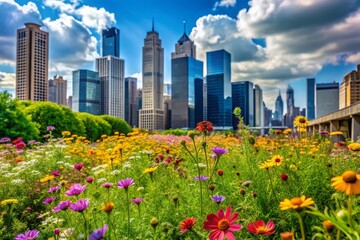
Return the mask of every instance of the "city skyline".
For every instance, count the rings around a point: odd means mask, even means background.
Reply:
[[[9,90],[14,94],[15,74],[15,30],[23,26],[24,22],[36,21],[43,25],[42,29],[49,32],[50,40],[50,64],[48,80],[55,75],[60,75],[70,81],[72,71],[78,69],[87,69],[94,70],[94,59],[101,55],[101,32],[105,27],[117,26],[120,30],[120,57],[125,60],[125,76],[136,76],[141,82],[141,51],[142,41],[151,25],[151,18],[155,17],[155,28],[162,36],[164,51],[164,82],[171,82],[170,60],[174,44],[183,33],[183,20],[186,20],[187,32],[197,47],[198,59],[205,62],[205,52],[224,49],[233,55],[232,81],[252,81],[263,89],[264,99],[268,107],[273,110],[279,87],[284,100],[287,86],[291,78],[290,84],[295,90],[295,106],[306,107],[306,78],[315,77],[318,83],[335,81],[340,82],[345,74],[356,68],[356,64],[360,62],[360,48],[357,44],[360,40],[360,30],[353,27],[360,23],[359,1],[351,0],[344,4],[339,0],[333,0],[330,5],[326,0],[308,1],[292,1],[288,4],[282,4],[278,1],[269,0],[270,11],[265,10],[269,7],[261,5],[261,1],[255,0],[250,7],[247,2],[231,0],[219,1],[191,1],[185,0],[183,4],[174,6],[173,2],[155,1],[138,1],[130,4],[123,1],[71,1],[46,0],[42,2],[16,1],[8,1],[0,0],[0,18],[5,26],[0,32],[0,90]],[[287,12],[291,12],[291,19],[287,19]],[[346,38],[346,43],[341,43],[341,38]],[[139,11],[140,7],[149,11]],[[325,16],[320,12],[328,12]],[[19,18],[13,19],[14,14]],[[77,37],[73,38],[75,31]]]

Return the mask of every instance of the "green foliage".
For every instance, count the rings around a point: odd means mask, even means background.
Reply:
[[[100,135],[104,134],[107,135],[111,135],[112,130],[112,126],[105,120],[101,117],[96,115],[94,119],[99,127],[99,131]]]
[[[41,136],[48,133],[47,126],[53,126],[56,128],[52,131],[53,137],[60,137],[62,131],[69,131],[73,134],[76,134],[81,136],[85,135],[85,128],[84,124],[80,120],[76,118],[75,114],[68,108],[54,103],[48,102],[32,102],[29,106],[25,108],[25,112],[31,117],[32,121],[38,124]]]
[[[75,115],[78,119],[82,121],[85,127],[85,131],[87,139],[91,141],[96,141],[94,140],[100,139],[102,133],[101,130],[102,130],[99,125],[96,119],[101,117],[97,116],[87,113],[80,112],[76,112]]]
[[[0,93],[0,137],[8,137],[12,139],[16,138],[21,137],[26,141],[34,139],[38,139],[39,135],[39,132],[35,124],[31,122],[29,116],[28,118],[22,110],[20,102],[18,99],[11,99],[11,94],[4,92],[6,93]]]
[[[158,133],[163,134],[169,134],[179,136],[186,136],[188,132],[188,130],[176,129],[167,129],[169,130],[165,130]]]
[[[115,134],[113,133],[118,132],[121,134],[121,133],[126,134],[130,132],[131,132],[131,127],[127,124],[125,120],[113,116],[105,115],[100,116],[111,125],[111,134]]]

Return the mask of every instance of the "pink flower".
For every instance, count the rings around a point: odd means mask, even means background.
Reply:
[[[60,186],[53,186],[55,187],[50,187],[50,189],[46,192],[50,193],[58,191],[60,188]]]
[[[89,200],[87,199],[81,199],[77,201],[78,202],[73,203],[69,206],[69,210],[70,209],[73,211],[79,212],[83,212],[89,205]]]
[[[118,183],[118,187],[120,188],[124,188],[126,190],[129,188],[127,187],[134,185],[134,182],[132,178],[125,178],[127,179],[120,180]]]
[[[56,170],[57,171],[52,171],[52,175],[56,177],[60,176],[60,171]]]
[[[268,222],[265,226],[265,222],[262,220],[258,220],[253,223],[248,224],[247,230],[251,233],[257,235],[262,234],[271,235],[275,233],[275,226],[276,226],[273,221],[268,221]]]
[[[203,228],[211,231],[209,238],[211,240],[221,240],[225,238],[226,236],[228,240],[235,240],[235,237],[232,232],[234,231],[238,231],[243,227],[239,224],[235,224],[235,222],[238,218],[238,213],[231,214],[232,209],[231,206],[228,206],[225,213],[224,212],[223,210],[219,210],[217,215],[213,214],[211,214],[207,215],[207,218],[204,224]]]
[[[53,197],[46,198],[43,202],[43,204],[47,205],[48,204],[52,203],[55,199],[54,195]]]
[[[92,183],[94,180],[94,178],[92,177],[87,177],[85,181],[88,183]]]
[[[78,163],[74,165],[74,169],[75,169],[80,171],[84,166],[84,164],[80,163]]]
[[[66,200],[64,201],[59,203],[52,211],[53,212],[58,212],[64,210],[66,210],[70,205],[71,201],[70,200]]]
[[[65,195],[70,196],[77,196],[81,193],[86,189],[86,185],[82,186],[82,185],[77,183],[70,187],[70,190],[66,191],[65,194]]]
[[[105,188],[109,189],[113,184],[108,182],[104,183],[102,186]]]

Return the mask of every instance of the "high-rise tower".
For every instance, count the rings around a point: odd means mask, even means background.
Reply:
[[[172,53],[171,67],[172,87],[172,105],[171,128],[195,128],[197,123],[203,120],[203,62],[195,59],[196,53],[196,49],[194,43],[191,41],[186,33],[184,27],[184,33],[175,45],[175,52]]]
[[[283,122],[282,121],[282,120],[284,112],[283,112],[284,110],[283,101],[282,99],[280,90],[279,89],[279,94],[276,100],[275,105],[274,120],[279,121]]]
[[[233,111],[236,107],[240,107],[241,111],[241,115],[243,118],[245,126],[246,125],[251,126],[249,127],[254,127],[254,96],[253,83],[248,81],[241,81],[239,82],[233,82],[231,83],[232,93],[232,105]],[[238,129],[239,121],[239,119],[237,119],[234,114],[232,119],[233,129]]]
[[[142,101],[142,108],[139,112],[139,127],[150,130],[160,130],[164,129],[164,112],[163,91],[164,55],[164,51],[161,40],[159,37],[159,33],[154,30],[154,23],[151,31],[147,32],[146,38],[144,40],[144,46],[142,50],[142,70],[143,78]]]
[[[306,94],[307,98],[307,117],[310,121],[311,120],[315,118],[315,78],[308,78],[307,81],[307,90]]]
[[[67,81],[62,78],[64,77],[60,76],[54,76],[54,78],[53,80],[49,80],[49,86],[48,90],[49,92],[49,96],[48,100],[52,102],[66,106],[67,106],[67,98],[66,100],[67,94]]]
[[[102,56],[111,56],[120,57],[120,30],[114,27],[111,28],[102,30]]]
[[[40,29],[40,25],[33,23],[25,23],[25,28],[17,30],[17,43],[16,66],[16,97],[22,100],[41,101],[48,101],[48,54],[49,34],[46,32]]]

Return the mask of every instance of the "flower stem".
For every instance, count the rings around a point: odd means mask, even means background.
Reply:
[[[86,240],[88,237],[88,231],[87,222],[84,212],[81,212],[84,219],[84,226],[85,230]]]
[[[340,237],[341,233],[340,229],[337,229],[337,231],[336,240],[340,240]]]
[[[349,223],[350,229],[351,227],[354,231],[354,228],[352,220],[352,197],[353,196],[349,195],[348,202],[348,213]]]
[[[129,239],[130,227],[130,209],[129,198],[129,194],[127,189],[126,188],[126,193],[127,199],[126,204],[127,202],[127,218],[128,216],[127,223],[127,236]]]
[[[305,240],[305,234],[303,222],[302,218],[300,214],[301,213],[296,212],[299,222],[301,231],[301,239],[304,240]]]

